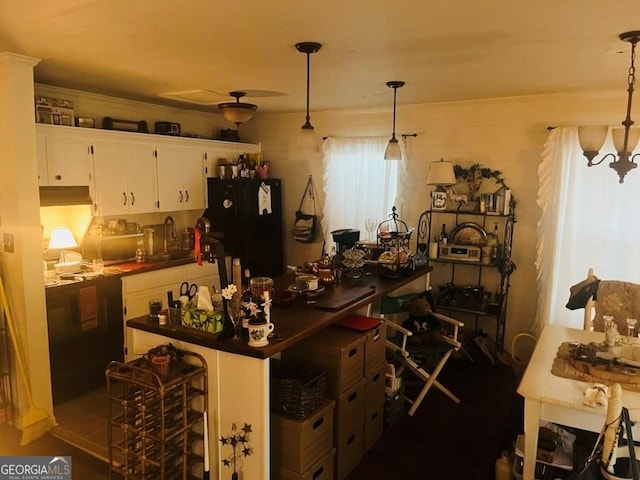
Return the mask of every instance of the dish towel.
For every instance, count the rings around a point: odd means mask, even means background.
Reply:
[[[79,298],[80,326],[82,331],[93,329],[98,327],[98,308],[97,291],[95,286],[88,287],[79,288]]]

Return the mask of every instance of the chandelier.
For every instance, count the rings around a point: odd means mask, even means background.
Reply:
[[[584,126],[578,128],[579,142],[584,154],[588,161],[587,166],[599,165],[610,156],[612,160],[609,167],[615,170],[619,177],[619,183],[624,183],[624,177],[631,170],[637,167],[634,159],[640,154],[633,154],[640,137],[640,127],[631,128],[634,122],[631,118],[631,111],[635,80],[635,53],[636,45],[640,40],[640,31],[629,31],[619,35],[620,40],[631,43],[631,63],[628,73],[628,93],[626,117],[621,123],[623,127],[612,128],[612,137],[617,154],[609,153],[596,162],[593,161],[603,144],[608,130],[608,126]]]

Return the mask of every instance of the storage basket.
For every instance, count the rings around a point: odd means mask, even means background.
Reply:
[[[325,399],[326,387],[326,379],[325,374],[322,370],[306,365],[282,361],[277,359],[271,359],[270,390],[271,409],[273,413],[295,418],[302,419],[307,417],[320,407]]]

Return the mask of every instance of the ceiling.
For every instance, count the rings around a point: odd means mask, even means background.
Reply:
[[[228,100],[231,89],[252,92],[242,100],[257,103],[259,113],[305,111],[306,57],[295,49],[296,42],[312,41],[324,44],[321,50],[311,56],[311,110],[391,108],[394,92],[385,85],[388,80],[404,80],[407,85],[398,91],[398,104],[414,104],[597,89],[626,89],[630,46],[618,39],[618,33],[640,29],[637,0],[482,0],[347,0],[242,0],[233,2],[216,0],[4,0],[0,1],[0,49],[42,59],[35,69],[35,82],[181,107],[216,112],[215,102]],[[208,106],[166,100],[161,93],[203,91],[214,104]]]

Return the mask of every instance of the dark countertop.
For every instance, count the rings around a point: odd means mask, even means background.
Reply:
[[[415,270],[398,279],[381,278],[376,275],[364,276],[359,279],[344,278],[341,283],[327,287],[323,296],[317,296],[317,304],[307,304],[297,297],[290,305],[272,305],[271,318],[275,326],[274,332],[281,336],[281,340],[270,339],[269,345],[262,347],[250,347],[246,339],[234,341],[184,326],[173,327],[163,326],[150,322],[148,316],[140,317],[126,321],[128,327],[162,335],[166,337],[191,343],[214,349],[261,359],[266,359],[286,349],[301,340],[321,330],[387,294],[421,277],[430,271],[430,267]],[[283,291],[295,281],[292,273],[275,279],[275,291]],[[320,308],[322,303],[327,308]]]
[[[188,264],[195,263],[195,257],[167,260],[158,260],[139,263],[133,262],[125,262],[104,267],[104,274],[93,276],[91,271],[81,273],[76,275],[70,275],[68,279],[45,279],[46,292],[53,289],[57,290],[71,285],[88,284],[98,284],[106,279],[110,279],[114,277],[121,277],[164,269]],[[86,278],[83,273],[87,274]]]

